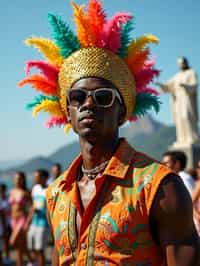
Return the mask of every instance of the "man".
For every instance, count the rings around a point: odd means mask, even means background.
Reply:
[[[38,99],[33,111],[35,115],[40,110],[48,111],[52,115],[57,115],[57,119],[53,116],[48,123],[49,127],[64,124],[67,130],[70,126],[78,134],[81,152],[68,169],[48,187],[46,194],[49,220],[54,234],[55,244],[52,265],[146,265],[191,266],[198,265],[198,239],[192,219],[192,209],[191,200],[180,178],[168,168],[145,155],[133,149],[125,139],[120,139],[118,134],[119,128],[126,120],[134,120],[152,108],[159,109],[159,101],[154,90],[149,89],[148,83],[159,73],[154,67],[154,62],[148,60],[149,50],[146,46],[148,42],[158,42],[157,38],[151,35],[146,35],[130,42],[131,16],[126,13],[118,13],[108,21],[99,1],[90,0],[85,13],[82,7],[73,3],[74,13],[78,36],[74,36],[61,19],[51,14],[49,20],[54,29],[53,34],[57,47],[52,41],[36,38],[28,39],[26,43],[36,46],[56,66],[51,66],[38,63],[29,62],[28,67],[37,66],[50,81],[44,89],[44,77],[29,77],[20,82],[21,86],[30,82],[35,88],[50,96]],[[47,76],[47,68],[51,74]]]
[[[176,134],[177,140],[174,146],[185,145],[190,145],[194,143],[198,140],[198,118],[197,91],[198,85],[197,76],[195,72],[189,65],[188,60],[184,57],[180,57],[177,62],[180,70],[174,77],[172,77],[169,81],[164,84],[160,83],[156,83],[161,87],[162,92],[170,93],[172,96],[172,109],[173,117],[176,127]]]
[[[186,172],[185,173],[185,169],[187,164],[187,158],[184,152],[178,151],[169,151],[163,154],[163,163],[168,167],[174,170],[175,174],[176,173],[180,176],[184,183],[190,194],[191,195],[193,191],[195,186],[195,182],[192,176]]]
[[[55,163],[51,168],[51,174],[50,178],[48,178],[47,182],[47,186],[53,182],[56,178],[60,176],[61,172],[61,165],[59,163]]]
[[[48,177],[48,173],[47,171],[42,169],[39,169],[34,172],[34,185],[32,189],[32,197],[33,205],[29,214],[25,228],[29,227],[27,236],[28,240],[28,249],[34,252],[34,258],[36,258],[37,265],[40,266],[44,266],[45,264],[45,256],[44,254],[47,243],[48,234],[49,232],[48,223],[46,215],[46,196],[45,198],[46,182]],[[29,226],[30,223],[30,228]]]

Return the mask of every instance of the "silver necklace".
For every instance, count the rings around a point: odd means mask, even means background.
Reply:
[[[91,180],[93,180],[101,171],[105,169],[106,165],[108,164],[110,160],[108,160],[104,162],[92,169],[85,169],[83,165],[81,167],[82,172],[87,175],[87,177]]]

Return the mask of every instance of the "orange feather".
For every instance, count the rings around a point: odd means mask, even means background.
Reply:
[[[48,80],[44,77],[40,75],[33,75],[23,80],[18,83],[18,86],[21,87],[25,85],[30,84],[32,85],[32,87],[41,92],[45,94],[46,95],[57,95],[57,89],[54,83]]]
[[[126,60],[126,62],[131,70],[133,74],[137,74],[142,68],[144,65],[146,60],[148,59],[149,53],[150,52],[148,48],[140,52],[133,55],[134,56],[129,56]]]
[[[98,40],[100,37],[103,27],[106,22],[106,15],[104,11],[100,2],[101,1],[95,0],[91,0],[88,2],[87,9],[87,18],[90,29],[91,35],[92,33],[94,43],[92,44],[96,45],[98,44]]]
[[[91,33],[90,32],[90,26],[89,26],[87,18],[83,10],[83,6],[79,6],[73,2],[72,1],[72,5],[74,12],[74,17],[77,30],[77,36],[79,41],[81,45],[81,47],[88,47],[93,46],[94,39]]]

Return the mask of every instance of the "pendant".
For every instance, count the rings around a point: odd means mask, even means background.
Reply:
[[[88,174],[87,175],[88,179],[93,180],[95,179],[96,175]]]

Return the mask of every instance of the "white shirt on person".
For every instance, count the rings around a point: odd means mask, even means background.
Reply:
[[[193,191],[194,190],[195,184],[195,182],[192,176],[184,171],[181,171],[178,173],[182,180],[183,180],[184,184],[189,192],[190,194],[191,196]]]

